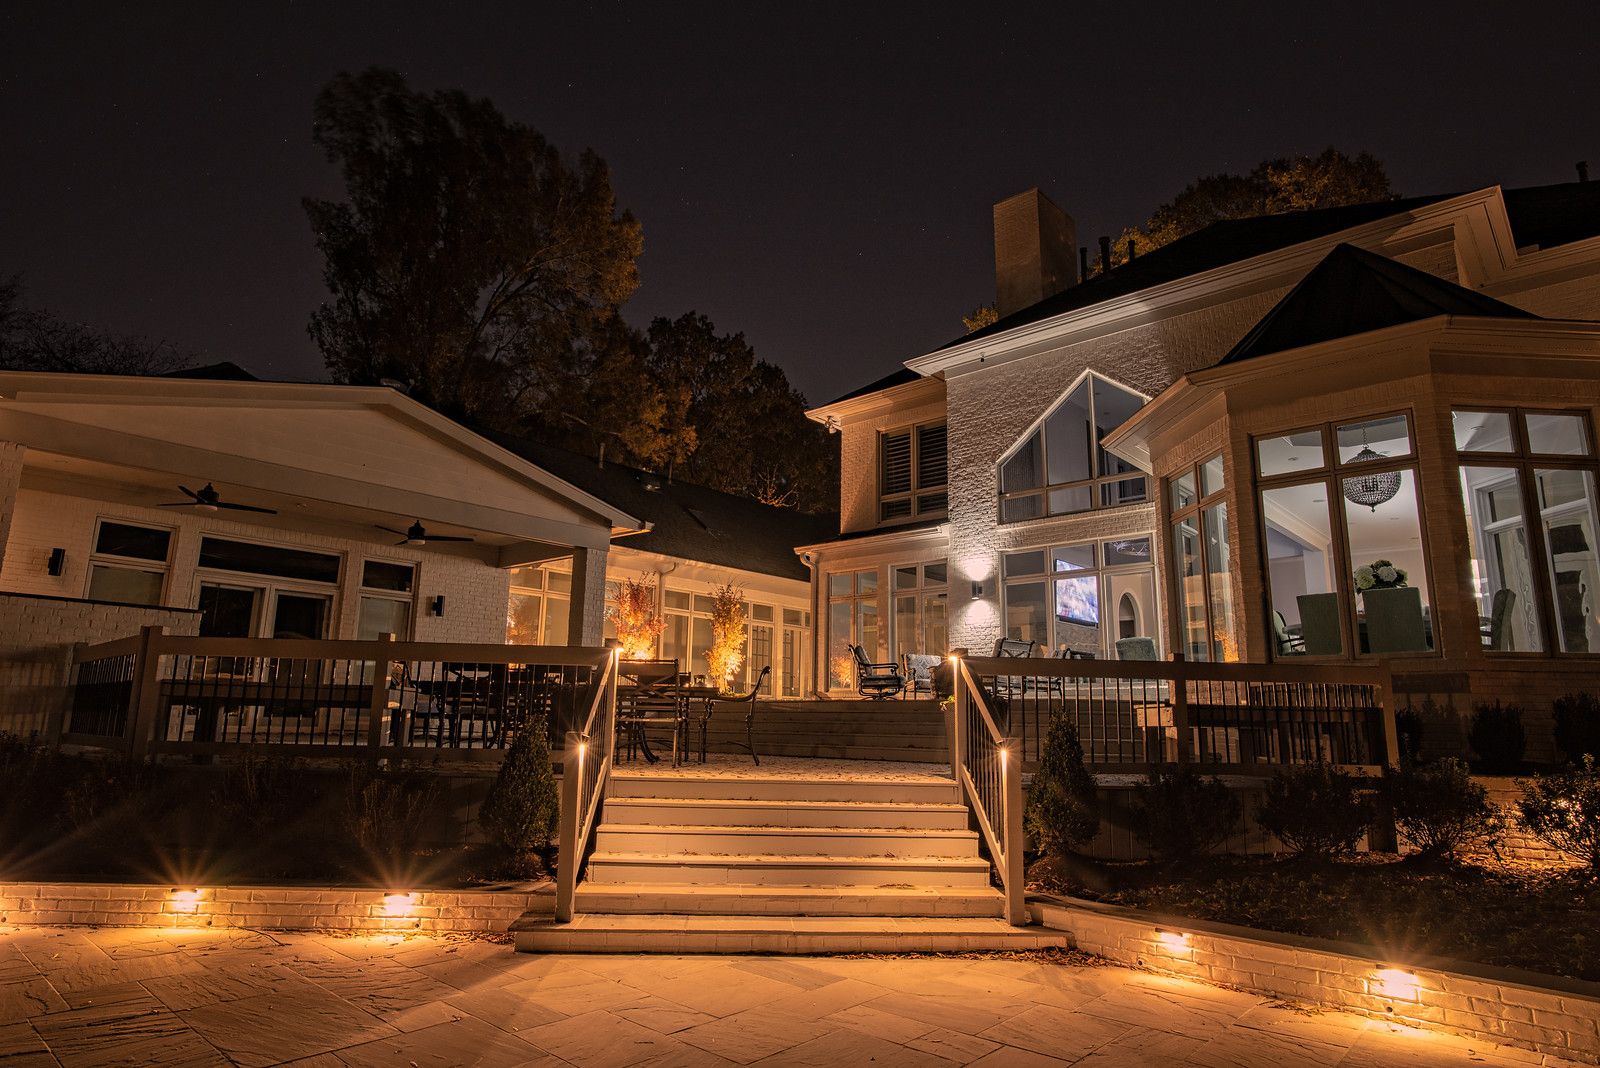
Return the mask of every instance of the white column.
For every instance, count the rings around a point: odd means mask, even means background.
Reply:
[[[606,546],[595,548],[575,548],[572,558],[572,586],[569,605],[569,644],[591,647],[601,646],[603,639],[606,571],[608,552]]]
[[[3,566],[22,476],[23,463],[26,447],[18,443],[0,441],[0,566]]]

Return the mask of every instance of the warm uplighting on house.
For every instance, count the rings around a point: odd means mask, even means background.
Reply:
[[[1373,995],[1391,1000],[1416,1002],[1419,997],[1420,981],[1414,973],[1402,969],[1390,967],[1377,970],[1369,982],[1369,992]]]
[[[382,909],[384,917],[395,918],[403,918],[410,915],[415,903],[415,895],[411,893],[388,893],[384,895]]]
[[[169,895],[169,911],[174,914],[183,914],[192,915],[200,912],[201,892],[197,889],[182,889],[174,888]]]

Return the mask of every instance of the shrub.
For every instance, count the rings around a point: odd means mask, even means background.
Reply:
[[[1600,877],[1600,771],[1593,756],[1585,755],[1580,766],[1538,776],[1534,781],[1520,783],[1523,796],[1518,806],[1521,825],[1530,833],[1548,845],[1579,858],[1588,865],[1592,874]]]
[[[1134,835],[1162,861],[1173,862],[1188,860],[1207,854],[1226,842],[1238,824],[1242,813],[1240,802],[1218,778],[1202,778],[1191,764],[1165,766],[1152,771],[1147,782],[1139,785],[1131,810]]]
[[[1267,784],[1257,816],[1261,825],[1277,837],[1297,855],[1322,859],[1350,852],[1373,821],[1374,803],[1357,777],[1340,771],[1323,762],[1288,768],[1274,776]]]
[[[242,759],[225,770],[217,789],[216,814],[222,825],[233,834],[242,834],[256,840],[293,822],[319,794],[315,778],[309,771],[292,759],[261,756],[253,752],[246,752]]]
[[[1038,767],[1029,786],[1024,817],[1027,828],[1042,852],[1056,856],[1074,851],[1091,841],[1098,832],[1100,822],[1094,777],[1086,769],[1083,752],[1075,727],[1063,715],[1052,716]]]
[[[1553,703],[1555,743],[1571,763],[1580,763],[1586,754],[1600,759],[1600,699],[1586,692],[1564,695]]]
[[[1401,769],[1390,774],[1385,783],[1385,795],[1392,812],[1397,832],[1426,859],[1440,859],[1453,856],[1460,848],[1477,842],[1496,843],[1505,821],[1498,807],[1491,802],[1484,786],[1472,780],[1468,766],[1459,759],[1447,758],[1426,767]]]
[[[549,869],[550,845],[559,814],[559,800],[547,743],[545,719],[540,715],[518,730],[479,811],[478,822],[508,875],[521,878],[536,874],[533,854],[539,854]]]
[[[1427,710],[1427,704],[1432,702],[1430,697],[1424,704],[1424,710],[1417,710],[1409,703],[1394,714],[1401,767],[1414,767],[1420,762],[1424,729],[1424,715]]]
[[[350,766],[345,802],[344,829],[353,844],[370,858],[393,861],[412,855],[421,847],[429,816],[438,797],[438,790],[431,776],[424,773],[393,767],[382,769],[371,763],[358,761]]]
[[[1497,700],[1491,703],[1476,705],[1471,718],[1468,740],[1473,751],[1477,754],[1480,766],[1487,774],[1512,774],[1521,767],[1526,741],[1522,720],[1522,709],[1515,704],[1504,705]]]

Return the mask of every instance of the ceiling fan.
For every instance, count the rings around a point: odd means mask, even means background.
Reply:
[[[276,509],[221,501],[221,496],[210,481],[198,492],[181,485],[177,487],[191,500],[183,502],[165,503],[160,507],[192,507],[199,512],[215,512],[221,509],[242,511],[267,514],[277,514]]]
[[[402,531],[379,524],[375,526],[380,530],[401,536],[403,540],[396,545],[422,546],[432,542],[471,542],[475,539],[470,537],[458,536],[429,535],[420,520],[413,523],[407,530]]]

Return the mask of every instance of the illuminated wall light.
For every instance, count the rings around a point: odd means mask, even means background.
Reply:
[[[175,914],[195,914],[199,912],[201,900],[201,892],[197,889],[173,889],[169,896],[169,910]]]
[[[1189,948],[1191,941],[1191,935],[1186,932],[1158,930],[1156,931],[1157,939],[1164,947],[1175,951]]]
[[[384,895],[383,902],[383,915],[392,918],[403,918],[410,915],[415,903],[415,895],[411,893],[389,893]]]
[[[1369,992],[1374,995],[1391,1000],[1416,1002],[1419,998],[1420,980],[1414,973],[1398,968],[1384,968],[1376,971],[1369,983]]]

